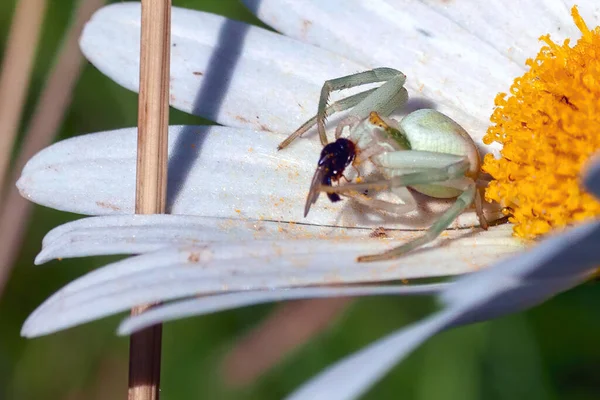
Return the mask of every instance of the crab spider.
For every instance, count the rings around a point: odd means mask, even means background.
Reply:
[[[279,145],[279,149],[286,147],[294,140],[316,124],[324,147],[307,198],[305,217],[320,192],[326,192],[332,201],[338,201],[340,193],[363,204],[397,214],[405,214],[415,209],[416,203],[407,187],[429,196],[437,198],[456,198],[455,203],[420,237],[380,254],[357,257],[359,262],[388,260],[396,258],[433,240],[445,229],[467,208],[474,204],[481,227],[487,229],[488,225],[482,210],[482,199],[476,184],[480,170],[481,160],[477,147],[472,139],[460,125],[442,113],[431,109],[421,109],[407,115],[400,122],[386,118],[391,112],[405,104],[408,98],[407,90],[403,87],[406,77],[400,72],[390,68],[379,68],[327,81],[322,88],[317,115],[309,120]],[[367,160],[371,161],[383,176],[382,180],[332,186],[332,181],[338,181],[343,175],[344,170],[351,162],[356,168]],[[327,107],[329,92],[381,81],[386,81],[382,86],[347,97]],[[347,117],[342,120],[336,128],[336,141],[328,144],[324,125],[326,116],[350,108]],[[363,192],[389,190],[401,200],[401,204],[389,202],[365,196]],[[345,138],[340,137],[345,127],[350,127],[350,134]]]

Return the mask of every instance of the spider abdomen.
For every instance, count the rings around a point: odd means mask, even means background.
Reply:
[[[401,131],[407,138],[410,143],[413,150],[428,151],[440,153],[451,154],[468,158],[470,164],[470,168],[465,175],[472,178],[476,178],[479,173],[481,161],[477,147],[474,141],[460,125],[447,116],[435,110],[429,109],[422,109],[414,112],[403,118],[399,125]]]

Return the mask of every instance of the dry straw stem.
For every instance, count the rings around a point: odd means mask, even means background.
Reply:
[[[170,48],[170,22],[171,0],[142,0],[140,63],[140,81],[138,111],[138,146],[136,188],[136,213],[145,214],[164,213],[166,200],[167,154]],[[129,400],[156,400],[159,396],[162,326],[158,325],[131,335],[130,343]],[[147,309],[149,304],[132,309],[132,315],[136,315]]]
[[[32,67],[46,5],[46,0],[19,0],[16,5],[4,55],[0,77],[0,205],[2,202],[4,183],[16,134],[20,123],[23,106],[28,89]]]
[[[33,205],[21,197],[14,184],[26,162],[36,153],[51,143],[63,120],[65,114],[71,102],[73,90],[84,65],[84,60],[78,46],[78,39],[85,23],[89,19],[93,12],[104,4],[104,0],[81,0],[74,16],[73,21],[65,35],[61,49],[37,104],[24,137],[24,142],[20,153],[16,161],[7,185],[5,201],[0,205],[0,232],[9,232],[0,242],[0,295],[10,275],[11,268],[18,254],[28,223],[29,216]]]
[[[142,2],[142,27],[140,65],[140,84],[138,110],[138,144],[136,198],[136,213],[145,214],[164,213],[166,196],[167,158],[167,148],[169,85],[170,27],[170,0],[147,0]]]
[[[352,300],[351,298],[333,298],[331,299],[318,299],[294,301],[280,305],[271,315],[256,328],[236,343],[233,349],[225,357],[222,368],[225,381],[234,386],[246,386],[251,384],[295,350],[328,328],[348,306]]]

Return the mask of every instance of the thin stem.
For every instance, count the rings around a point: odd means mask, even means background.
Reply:
[[[2,202],[4,182],[12,151],[14,142],[21,118],[23,106],[28,89],[33,62],[39,39],[39,35],[46,6],[46,0],[19,0],[16,5],[4,55],[0,77],[0,203]]]
[[[168,123],[170,34],[170,20],[171,0],[142,0],[140,60],[140,84],[138,110],[138,149],[136,187],[136,213],[145,214],[164,213],[166,200],[167,155]],[[162,325],[158,325],[131,335],[130,343],[129,400],[155,400],[159,398]],[[136,315],[151,307],[151,304],[133,308],[132,315]]]
[[[347,307],[352,302],[352,298],[331,298],[329,299],[320,299],[302,300],[285,303],[279,306],[251,332],[239,340],[225,357],[223,364],[223,372],[225,380],[231,385],[240,386],[248,386],[294,351],[328,328]]]
[[[56,60],[43,89],[24,136],[24,141],[7,184],[6,196],[0,207],[0,232],[8,232],[0,242],[0,295],[3,290],[21,246],[33,204],[21,197],[14,183],[18,178],[22,169],[28,160],[36,153],[51,143],[63,120],[66,111],[71,103],[72,93],[84,65],[84,60],[78,45],[78,39],[85,23],[90,17],[94,11],[104,4],[104,0],[80,0],[76,13],[70,26],[64,37],[62,46]]]

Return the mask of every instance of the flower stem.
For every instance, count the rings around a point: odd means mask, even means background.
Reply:
[[[0,206],[0,232],[10,232],[11,234],[5,235],[0,243],[0,296],[10,275],[11,270],[21,248],[22,242],[29,224],[29,219],[33,204],[22,197],[14,184],[20,175],[23,168],[28,160],[35,154],[52,142],[63,121],[66,112],[70,106],[74,88],[78,80],[84,65],[84,60],[78,45],[78,40],[84,25],[89,19],[93,12],[104,4],[104,0],[79,0],[71,23],[63,39],[62,44],[47,80],[42,90],[26,130],[20,152],[14,163],[11,174],[6,186],[6,193]]]
[[[43,0],[19,0],[16,5],[8,38],[0,75],[0,204],[2,201],[4,184],[4,180],[11,156],[11,152],[21,119],[23,107],[29,84],[31,72],[47,2]]]
[[[170,22],[171,0],[142,0],[140,56],[140,75],[138,113],[138,142],[135,211],[139,214],[165,213],[166,193],[169,85],[170,49]],[[158,325],[144,330],[132,335],[130,341],[129,400],[155,400],[159,398],[162,326]],[[136,315],[151,307],[151,304],[133,308],[132,315]]]
[[[352,303],[352,298],[331,298],[329,299],[318,299],[302,300],[285,303],[279,306],[264,320],[254,329],[235,343],[223,360],[222,371],[226,382],[231,385],[240,387],[250,385],[290,354],[330,327],[336,319]]]

